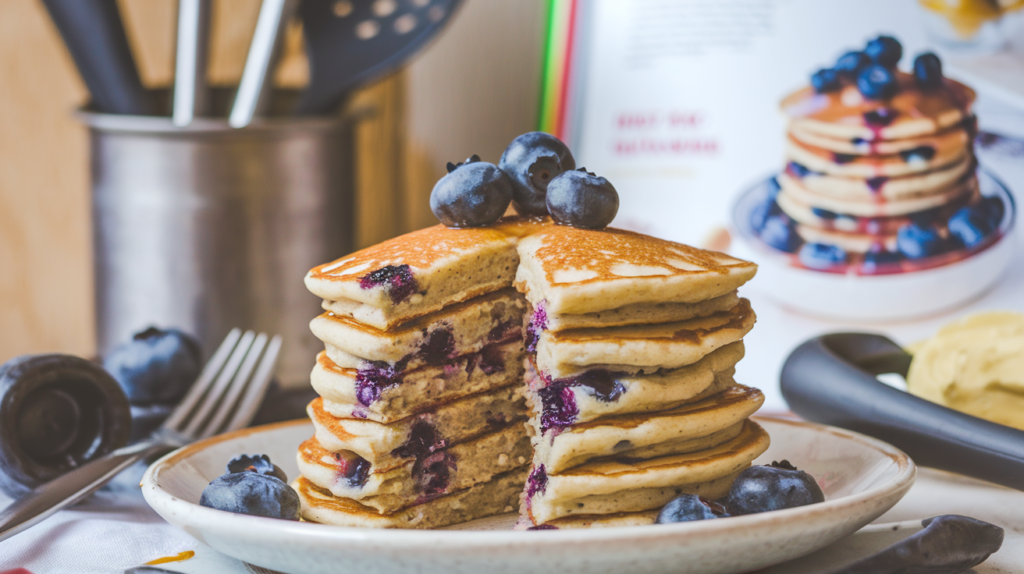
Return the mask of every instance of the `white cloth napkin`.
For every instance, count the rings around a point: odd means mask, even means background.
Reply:
[[[0,572],[23,568],[34,574],[98,574],[119,573],[157,558],[176,555],[184,551],[195,549],[199,543],[185,533],[169,525],[146,504],[138,484],[144,467],[140,466],[128,470],[109,485],[81,503],[57,513],[39,524],[5,541],[0,543]],[[0,509],[13,501],[0,492]]]

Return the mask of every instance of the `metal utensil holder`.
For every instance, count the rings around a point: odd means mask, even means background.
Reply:
[[[180,328],[199,337],[208,356],[232,327],[283,334],[284,342],[277,377],[284,387],[306,385],[315,355],[323,347],[309,331],[308,322],[319,313],[319,300],[304,289],[303,276],[315,265],[350,252],[352,243],[352,125],[343,117],[307,118],[285,117],[262,119],[243,129],[230,128],[226,120],[199,118],[186,128],[175,128],[168,117],[143,117],[101,114],[84,111],[78,113],[90,133],[97,344],[101,355],[149,325]]]

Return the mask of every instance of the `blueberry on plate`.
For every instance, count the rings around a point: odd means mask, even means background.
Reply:
[[[543,132],[529,132],[514,139],[504,151],[498,165],[511,178],[513,185],[513,207],[519,215],[538,216],[547,215],[546,192],[551,181],[560,174],[575,169],[575,161],[568,147],[556,137]]]
[[[881,100],[888,99],[895,95],[898,89],[898,83],[895,74],[890,70],[880,65],[874,64],[863,69],[857,78],[857,85],[859,90],[864,97],[874,100]]]
[[[841,86],[839,74],[833,69],[823,68],[811,75],[811,85],[817,93],[824,93],[838,90]]]
[[[723,504],[731,515],[744,515],[803,506],[824,501],[824,495],[812,476],[805,472],[796,469],[784,461],[773,466],[752,466],[741,472],[734,482]]]
[[[773,248],[789,253],[795,253],[803,241],[798,234],[791,220],[787,217],[782,215],[768,217],[760,233],[761,240]]]
[[[757,204],[752,210],[750,216],[750,222],[754,230],[759,233],[763,231],[765,225],[770,217],[780,215],[782,212],[774,198],[770,198]]]
[[[930,89],[938,87],[943,84],[943,76],[941,60],[934,53],[929,52],[918,55],[915,59],[913,65],[913,72],[918,85],[924,89]]]
[[[899,41],[892,37],[882,35],[868,42],[865,48],[864,53],[873,61],[878,64],[887,68],[894,68],[902,56],[902,46]]]
[[[580,168],[579,170],[566,171],[553,179],[549,184],[546,195],[547,210],[555,221],[561,224],[588,229],[603,229],[615,218],[619,205],[618,194],[614,187],[604,178]]]
[[[297,493],[287,484],[275,476],[253,472],[237,472],[223,475],[215,479],[203,490],[200,500],[200,505],[218,510],[264,517],[291,520],[298,520],[300,504]]]
[[[955,237],[965,246],[969,248],[980,244],[995,229],[988,215],[981,206],[966,206],[955,212],[948,221],[948,228],[951,236]]]
[[[226,466],[226,473],[231,474],[249,471],[276,477],[282,481],[287,483],[287,478],[284,472],[277,466],[271,462],[269,456],[263,454],[249,455],[241,454],[233,458]]]
[[[868,273],[874,273],[880,270],[880,267],[897,265],[902,259],[901,255],[896,252],[889,251],[882,249],[869,251],[865,253],[863,267],[864,271]]]
[[[862,51],[849,51],[842,55],[835,64],[834,69],[840,76],[852,79],[856,77],[859,71],[871,62],[870,58]]]
[[[177,329],[163,330],[153,327],[134,335],[132,340],[115,348],[104,358],[103,366],[119,383],[133,405],[170,404],[178,402],[185,394],[198,376],[202,368],[202,357],[200,345],[193,337]]]
[[[997,229],[1002,222],[1005,212],[1005,206],[1003,200],[998,197],[983,197],[978,205],[986,215],[993,229]]]
[[[802,264],[809,268],[816,269],[827,269],[845,263],[847,259],[847,255],[844,249],[837,246],[819,243],[806,243],[800,248],[798,256]]]
[[[936,228],[931,226],[924,227],[911,223],[903,226],[897,231],[897,248],[900,253],[909,259],[917,259],[940,254],[948,249],[947,243],[941,236]]]
[[[668,502],[660,511],[656,520],[656,524],[665,524],[694,521],[728,517],[729,515],[721,504],[706,500],[694,494],[684,494]]]
[[[435,184],[430,197],[430,209],[445,226],[459,228],[484,226],[496,222],[505,212],[512,198],[513,190],[512,182],[508,175],[493,164],[481,161],[474,155],[465,162],[457,164],[448,164],[448,173]]]

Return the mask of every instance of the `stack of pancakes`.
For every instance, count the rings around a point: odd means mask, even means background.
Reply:
[[[964,85],[946,78],[942,89],[922,90],[912,74],[895,71],[900,90],[889,100],[871,100],[863,97],[854,83],[847,83],[839,90],[820,94],[808,86],[786,97],[780,106],[788,119],[787,166],[778,179],[781,190],[777,198],[778,205],[797,225],[797,232],[805,242],[837,246],[853,258],[869,252],[896,252],[897,230],[906,224],[937,225],[946,234],[945,223],[956,210],[979,198],[972,144],[976,125],[970,109],[975,93]]]
[[[736,289],[753,276],[757,266],[723,255],[620,230],[591,231],[553,225],[519,241],[520,264],[515,284],[531,305],[527,328],[527,377],[534,455],[521,509],[525,525],[558,528],[652,523],[661,507],[683,492],[714,499],[726,495],[736,475],[768,448],[768,435],[748,418],[764,402],[760,391],[736,384],[732,374],[744,351],[742,339],[756,321],[748,301],[737,296]]]
[[[303,519],[336,525],[394,528],[434,528],[516,509],[532,452],[524,423],[527,413],[522,389],[524,352],[522,328],[525,303],[511,285],[517,266],[515,223],[504,227],[455,230],[439,226],[405,235],[313,269],[305,278],[308,289],[324,299],[325,313],[312,321],[311,330],[327,347],[319,356],[310,380],[320,396],[307,407],[316,435],[301,445],[297,456],[301,477],[293,484],[300,496]]]

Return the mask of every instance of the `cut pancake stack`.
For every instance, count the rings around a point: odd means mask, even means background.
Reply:
[[[537,527],[607,526],[652,523],[661,507],[680,493],[695,493],[710,499],[725,496],[735,476],[768,447],[768,435],[749,418],[763,403],[761,392],[734,382],[734,367],[744,354],[742,339],[756,321],[748,302],[738,297],[735,290],[753,276],[757,266],[727,256],[620,230],[591,231],[553,225],[519,242],[520,264],[515,284],[530,303],[526,336],[529,421],[535,451],[521,509],[523,525]]]
[[[516,238],[523,227],[515,223],[501,227],[458,230],[437,226],[396,238],[312,270],[305,280],[310,291],[324,299],[325,313],[312,321],[311,331],[326,344],[310,377],[319,397],[307,407],[316,433],[298,449],[300,476],[294,485],[301,498],[303,519],[336,525],[394,528],[434,528],[517,509],[532,452],[525,425],[526,410],[522,387],[524,353],[522,327],[525,303],[511,285],[517,267]]]
[[[886,100],[871,100],[862,96],[854,82],[830,93],[817,93],[810,86],[791,94],[782,103],[782,111],[789,119],[786,149],[787,167],[779,177],[778,207],[796,223],[799,236],[806,242],[839,247],[852,258],[867,253],[896,253],[898,229],[912,222],[923,226],[936,225],[946,234],[945,223],[956,210],[979,200],[973,144],[975,120],[970,110],[975,94],[963,84],[945,78],[942,88],[922,89],[911,74],[895,71],[899,87],[896,95]]]

